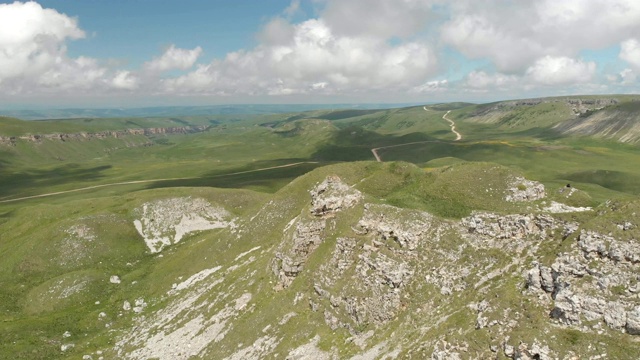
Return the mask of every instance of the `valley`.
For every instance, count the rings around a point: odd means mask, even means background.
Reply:
[[[638,273],[640,265],[640,96],[608,95],[511,100],[486,104],[446,103],[387,109],[331,109],[319,106],[309,111],[249,112],[116,118],[88,118],[30,121],[0,116],[0,337],[0,359],[389,359],[398,358],[441,359],[639,359],[640,293]]]

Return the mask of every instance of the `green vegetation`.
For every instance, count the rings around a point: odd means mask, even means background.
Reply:
[[[610,224],[624,224],[631,214],[639,213],[640,148],[599,131],[578,136],[564,131],[579,122],[612,113],[606,120],[637,125],[638,102],[632,96],[620,96],[618,104],[598,110],[586,109],[583,116],[576,116],[562,98],[527,106],[508,102],[478,105],[458,103],[384,110],[317,110],[301,113],[254,115],[224,115],[140,118],[27,121],[0,117],[0,137],[207,125],[207,130],[188,134],[128,135],[87,140],[19,139],[0,143],[0,305],[0,358],[29,359],[76,358],[87,352],[114,347],[114,334],[133,326],[133,318],[122,311],[123,302],[143,297],[154,311],[169,305],[168,290],[197,272],[217,266],[225,268],[224,281],[203,302],[215,303],[212,314],[233,301],[241,289],[254,295],[255,307],[269,312],[246,312],[234,321],[238,330],[230,331],[216,346],[227,355],[266,333],[262,330],[292,312],[298,314],[280,328],[289,334],[277,346],[280,355],[320,334],[319,349],[336,349],[344,357],[356,354],[348,328],[329,331],[322,312],[309,311],[309,298],[292,305],[299,294],[315,294],[316,274],[325,272],[339,237],[352,237],[360,250],[368,239],[353,228],[365,211],[362,203],[332,221],[326,231],[327,236],[288,291],[274,292],[271,261],[292,219],[309,219],[309,190],[330,175],[338,174],[345,183],[363,193],[368,204],[385,204],[403,208],[402,218],[423,210],[435,216],[434,224],[450,224],[479,210],[500,213],[526,213],[543,203],[515,204],[504,201],[508,186],[527,191],[525,184],[512,184],[519,175],[545,184],[548,199],[572,206],[595,206],[597,212],[556,216],[633,242],[632,235]],[[409,297],[401,299],[406,310],[382,329],[366,321],[354,325],[355,332],[374,330],[376,342],[395,335],[417,340],[444,338],[451,343],[464,340],[477,345],[492,341],[488,330],[461,332],[476,315],[464,304],[481,300],[472,295],[443,296],[432,284],[411,283]],[[239,231],[228,228],[194,232],[159,255],[150,253],[133,225],[145,203],[176,197],[200,198],[225,209],[243,226]],[[535,334],[549,334],[562,345],[563,355],[597,341],[610,350],[609,355],[625,357],[625,349],[633,348],[631,338],[611,331],[601,335],[548,326],[549,310],[522,298],[522,275],[507,271],[484,288],[483,298],[502,299],[488,319],[499,321],[506,309],[519,309],[529,326],[513,328],[512,341],[532,342]],[[443,266],[450,262],[436,251],[458,252],[459,262],[510,269],[512,259],[497,249],[469,248],[451,227],[429,245],[433,251],[412,258],[412,265]],[[548,266],[559,253],[570,250],[575,237],[564,238],[556,232],[540,245],[539,259]],[[436,308],[451,315],[438,326],[411,331],[404,325],[421,323],[419,312]],[[355,270],[351,269],[328,290],[352,291],[355,297],[372,296],[354,287]],[[377,253],[387,257],[400,248],[391,235]],[[464,139],[455,142],[448,123],[441,118],[448,111]],[[235,258],[257,247],[242,266]],[[62,353],[59,347],[67,342],[77,344],[73,350]],[[371,149],[375,147],[384,162],[375,162]],[[626,287],[612,287],[613,295],[625,294]],[[466,279],[476,284],[482,280],[476,272]],[[17,201],[10,200],[58,192],[62,193]],[[473,344],[470,355],[487,350]],[[108,282],[113,274],[123,281],[117,285]],[[320,299],[316,302],[329,308],[329,300]],[[339,321],[351,321],[342,312]],[[73,335],[63,338],[65,330]]]

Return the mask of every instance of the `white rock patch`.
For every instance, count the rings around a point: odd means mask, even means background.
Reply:
[[[249,250],[238,255],[234,260],[235,261],[241,260],[240,259],[254,251],[255,251],[261,248],[261,246],[257,246]]]
[[[536,181],[528,180],[522,177],[517,177],[512,180],[509,188],[507,189],[508,193],[505,198],[506,201],[511,202],[524,202],[533,201],[545,198],[546,194],[544,185]]]
[[[593,209],[590,207],[574,207],[564,204],[553,201],[552,201],[550,205],[544,208],[543,207],[543,211],[551,213],[558,213],[579,212],[590,211]]]
[[[280,342],[277,338],[268,336],[263,337],[259,338],[251,345],[240,350],[229,357],[225,358],[225,360],[257,360],[265,358],[267,354],[271,353],[278,344]]]
[[[320,336],[316,335],[310,342],[292,350],[287,356],[286,359],[291,360],[315,359],[318,360],[328,360],[331,358],[331,354],[322,350],[318,348],[318,344],[320,340]]]
[[[141,359],[156,358],[162,360],[184,360],[195,357],[203,359],[203,350],[211,343],[217,342],[223,339],[229,329],[230,323],[248,303],[252,297],[250,293],[246,293],[228,304],[213,316],[200,314],[194,317],[189,316],[193,310],[198,310],[191,305],[196,299],[210,288],[204,288],[202,293],[193,294],[179,302],[166,308],[146,319],[130,334],[116,343],[119,356],[126,354],[127,359]],[[179,314],[186,316],[189,320],[176,326],[170,324]],[[128,346],[136,347],[134,351],[124,350]],[[185,301],[186,304],[177,304]],[[187,310],[186,314],[181,312]]]
[[[230,213],[220,207],[215,207],[205,200],[200,198],[183,197],[166,199],[145,203],[138,211],[141,215],[140,219],[134,220],[134,226],[142,237],[152,253],[158,253],[165,247],[179,242],[188,234],[194,232],[235,226]]]
[[[352,188],[341,180],[338,176],[333,175],[327,177],[324,181],[311,190],[310,194],[312,198],[310,211],[313,215],[318,216],[329,215],[342,210],[350,208],[356,205],[363,197],[361,192]]]
[[[213,268],[203,270],[191,276],[186,280],[178,284],[174,284],[171,290],[167,292],[168,295],[172,295],[182,290],[186,289],[195,284],[205,279],[205,278],[221,269],[221,265]]]

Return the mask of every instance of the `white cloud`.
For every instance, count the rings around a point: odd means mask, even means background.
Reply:
[[[139,84],[139,79],[134,76],[131,72],[127,71],[119,71],[114,77],[111,81],[111,83],[114,88],[132,90],[138,88]]]
[[[619,57],[637,69],[640,69],[640,42],[635,39],[629,39],[622,42],[620,46],[621,46]]]
[[[596,70],[596,64],[593,62],[586,62],[565,57],[559,57],[545,56],[537,61],[532,66],[527,69],[526,74],[534,83],[545,85],[568,85],[587,82],[591,80]]]
[[[510,73],[522,73],[536,61],[546,56],[559,57],[576,57],[583,49],[601,49],[617,43],[640,31],[640,2],[633,0],[573,0],[559,1],[555,0],[533,1],[487,0],[482,2],[467,0],[460,0],[451,5],[451,19],[444,24],[442,30],[442,37],[445,42],[452,45],[466,56],[473,58],[486,58],[492,61],[499,71]]]
[[[387,38],[396,36],[401,37],[411,36],[420,30],[424,29],[431,17],[431,11],[432,1],[426,0],[329,0],[321,16],[328,26],[332,28],[335,34],[342,35]]]
[[[100,90],[104,91],[114,88],[132,88],[133,81],[130,75],[123,72],[118,73],[112,78],[108,69],[100,64],[98,60],[83,56],[72,58],[67,55],[66,41],[85,38],[85,32],[78,27],[78,20],[51,9],[46,9],[35,2],[15,2],[10,4],[0,4],[0,93],[16,95],[24,94],[31,95],[41,93],[62,95],[63,94],[85,94]]]
[[[507,75],[499,73],[489,74],[484,71],[473,71],[468,74],[465,85],[475,89],[482,89],[495,88],[502,89],[510,87],[515,84],[519,81],[519,77],[512,75]]]
[[[35,78],[55,67],[67,65],[72,66],[65,59],[66,48],[63,43],[68,39],[78,39],[85,36],[84,32],[77,26],[77,20],[50,9],[44,9],[38,4],[34,2],[23,3],[15,2],[11,4],[0,4],[0,81],[18,77]]]
[[[421,85],[415,87],[410,90],[410,92],[415,93],[428,93],[439,92],[447,90],[449,84],[448,80],[444,79],[445,80],[436,80],[427,82]]]
[[[513,91],[511,92],[526,90],[548,86],[561,86],[572,87],[578,84],[585,84],[592,80],[595,72],[596,65],[592,62],[587,62],[566,57],[557,57],[545,56],[537,61],[525,71],[523,75],[506,74],[498,72],[490,73],[483,71],[473,71],[468,74],[464,82],[464,86],[474,91]]]
[[[613,84],[626,85],[636,85],[638,82],[638,76],[637,72],[630,68],[626,68],[617,74],[613,74],[607,75],[607,79]]]
[[[192,50],[176,48],[175,45],[171,45],[160,57],[157,57],[143,65],[144,69],[151,72],[161,72],[176,69],[185,70],[191,68],[195,63],[202,52],[202,48],[198,46]]]
[[[476,0],[313,0],[318,16],[298,23],[291,20],[302,15],[300,0],[291,0],[288,7],[264,25],[257,36],[257,46],[231,52],[209,63],[198,63],[204,50],[200,47],[188,49],[172,45],[136,69],[124,68],[125,60],[117,64],[84,56],[72,57],[67,54],[66,44],[86,36],[76,19],[33,2],[0,4],[0,94],[98,94],[132,94],[142,97],[155,95],[220,96],[239,98],[297,95],[303,100],[319,95],[340,99],[345,98],[403,100],[412,95],[416,99],[426,93],[431,97],[489,93],[494,90],[506,92],[512,97],[539,91],[600,91],[604,88],[596,82],[609,78],[611,85],[637,85],[640,70],[640,3],[636,0],[542,0],[538,1]],[[620,43],[619,64],[607,64],[612,69],[626,69],[608,76],[597,77],[595,62],[582,59],[583,51],[610,48]],[[480,59],[481,68],[469,68],[468,59]],[[183,76],[174,75],[170,70],[183,70]]]
[[[622,85],[626,85],[633,84],[637,83],[638,75],[634,70],[630,69],[624,69],[624,70],[620,72],[621,82]]]
[[[286,45],[294,35],[295,30],[293,25],[283,18],[277,17],[268,22],[261,30],[258,35],[258,39],[264,44],[275,45]]]
[[[292,0],[290,4],[283,12],[286,16],[290,17],[296,14],[300,9],[300,0]]]
[[[425,78],[433,74],[436,68],[436,58],[427,45],[417,42],[407,42],[394,46],[383,38],[378,38],[338,35],[321,19],[313,19],[290,26],[290,31],[281,32],[276,41],[271,38],[251,51],[240,51],[228,54],[224,60],[201,66],[190,73],[178,78],[164,81],[167,91],[190,91],[214,94],[264,94],[303,94],[313,92],[333,93],[407,89],[423,82]],[[268,29],[273,25],[267,24]]]

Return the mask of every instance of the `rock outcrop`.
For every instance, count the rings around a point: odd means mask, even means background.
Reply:
[[[513,202],[532,201],[542,199],[546,196],[545,189],[544,185],[538,182],[525,179],[521,177],[517,177],[513,179],[508,189],[508,193],[505,198],[506,201]]]
[[[45,140],[59,141],[63,142],[72,141],[79,141],[98,140],[110,138],[120,138],[133,135],[141,135],[145,136],[173,134],[185,134],[203,132],[209,130],[210,126],[203,125],[201,126],[167,127],[151,128],[141,128],[117,130],[109,130],[92,133],[88,132],[74,133],[35,134],[31,134],[19,136],[0,136],[0,145],[8,145],[15,146],[17,141],[23,141],[39,143]]]
[[[295,278],[303,269],[306,262],[311,255],[320,245],[324,240],[325,236],[324,231],[327,225],[327,221],[338,212],[355,206],[362,198],[362,194],[345,183],[338,176],[328,176],[324,181],[314,187],[309,193],[311,197],[310,212],[313,218],[309,219],[303,214],[293,220],[288,227],[295,223],[295,229],[291,237],[282,243],[272,262],[272,271],[278,278],[278,282],[275,288],[280,290],[289,286]]]
[[[637,241],[626,242],[592,231],[582,230],[574,243],[570,252],[561,254],[550,267],[536,263],[532,269],[527,272],[527,287],[535,291],[541,290],[547,293],[553,301],[553,308],[550,315],[562,323],[580,328],[584,321],[602,321],[611,328],[617,330],[625,330],[631,334],[640,334],[638,327],[640,303],[635,293],[639,291],[637,287],[637,274],[640,269],[640,245]]]
[[[272,270],[278,279],[277,289],[282,289],[288,287],[303,269],[305,264],[309,257],[318,247],[324,241],[324,231],[327,223],[323,220],[314,220],[307,222],[298,222],[291,238],[291,247],[282,251],[277,252],[272,263]]]
[[[184,197],[159,200],[146,203],[136,210],[139,218],[133,222],[136,229],[143,238],[151,253],[157,253],[167,246],[177,243],[186,235],[193,232],[207,230],[231,227],[236,227],[231,214],[221,207],[215,207],[205,200],[198,198]]]
[[[311,199],[311,213],[316,216],[326,215],[330,215],[340,210],[352,207],[362,199],[362,194],[357,190],[352,188],[336,176],[328,176],[325,180],[310,191]]]

